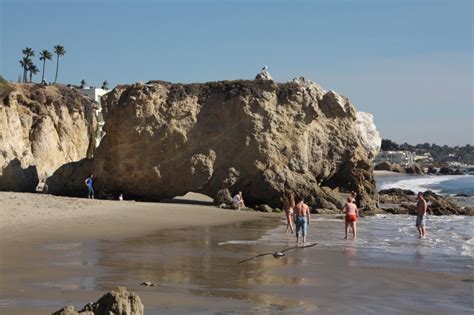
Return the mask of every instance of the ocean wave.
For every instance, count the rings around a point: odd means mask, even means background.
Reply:
[[[431,186],[447,181],[460,178],[462,176],[425,176],[421,177],[418,177],[410,179],[404,179],[393,182],[389,182],[385,183],[380,186],[380,190],[384,189],[397,188],[406,189],[411,190],[415,192],[422,191],[431,190],[437,193],[441,193],[441,189],[433,189]]]

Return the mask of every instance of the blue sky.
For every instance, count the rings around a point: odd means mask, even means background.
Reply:
[[[283,82],[300,75],[349,97],[357,109],[374,114],[377,127],[384,138],[411,143],[435,142],[439,144],[474,144],[473,85],[473,1],[456,0],[430,1],[361,0],[357,1],[228,1],[224,0],[190,1],[104,1],[0,0],[0,74],[15,82],[21,72],[19,64],[22,49],[27,46],[35,49],[38,58],[39,51],[60,44],[66,48],[66,54],[60,62],[59,82],[78,84],[83,78],[91,85],[99,86],[106,78],[111,85],[156,79],[177,82],[200,82],[237,79],[252,79],[263,65],[267,65],[275,80]],[[46,80],[54,81],[55,62],[48,62],[46,70]]]

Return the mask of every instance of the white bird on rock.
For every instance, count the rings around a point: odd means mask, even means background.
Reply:
[[[265,66],[260,70],[263,71],[264,71],[268,69],[268,68],[269,67]]]

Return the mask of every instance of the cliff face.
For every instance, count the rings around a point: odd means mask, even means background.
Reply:
[[[0,190],[27,191],[34,191],[39,179],[43,179],[49,176],[58,168],[64,164],[86,158],[88,151],[93,150],[93,139],[97,124],[94,112],[94,102],[78,93],[77,91],[61,85],[47,86],[35,84],[11,84],[0,81]]]
[[[300,79],[287,83],[275,83],[271,80],[214,82],[201,84],[177,84],[155,81],[118,87],[106,96],[103,105],[106,134],[95,154],[94,160],[65,166],[57,172],[50,182],[55,194],[74,194],[82,189],[84,179],[75,183],[66,183],[65,174],[78,174],[77,167],[82,168],[81,174],[94,173],[96,177],[96,190],[121,193],[130,198],[156,200],[182,195],[189,191],[203,193],[215,198],[219,189],[225,187],[232,191],[242,190],[246,201],[251,204],[267,203],[274,206],[281,206],[282,193],[287,190],[303,196],[316,206],[338,207],[342,201],[332,189],[337,187],[360,192],[360,205],[374,207],[375,188],[371,161],[379,149],[380,140],[370,115],[357,112],[348,99],[332,91],[326,92],[317,84]]]

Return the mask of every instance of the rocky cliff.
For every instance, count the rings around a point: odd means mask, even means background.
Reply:
[[[347,98],[333,91],[326,92],[318,85],[300,78],[287,83],[278,83],[260,78],[259,80],[213,82],[201,84],[175,84],[159,81],[119,86],[105,97],[103,108],[106,134],[95,154],[94,160],[87,160],[62,167],[48,183],[53,193],[74,195],[83,191],[83,176],[90,172],[96,175],[96,190],[100,192],[120,192],[129,198],[156,200],[182,195],[189,191],[203,193],[212,197],[223,187],[233,191],[242,190],[247,203],[280,206],[283,192],[290,190],[307,198],[310,204],[320,207],[338,208],[343,204],[338,191],[354,190],[359,193],[358,201],[361,206],[376,207],[373,197],[377,194],[373,177],[372,160],[379,150],[380,140],[370,114],[358,113]],[[75,182],[69,181],[71,173],[80,178]]]
[[[93,139],[97,124],[94,110],[95,102],[81,95],[73,89],[60,85],[48,86],[37,84],[11,84],[1,80],[0,88],[0,190],[25,191],[34,191],[39,180],[48,177],[58,168],[66,163],[83,159],[93,150]]]

